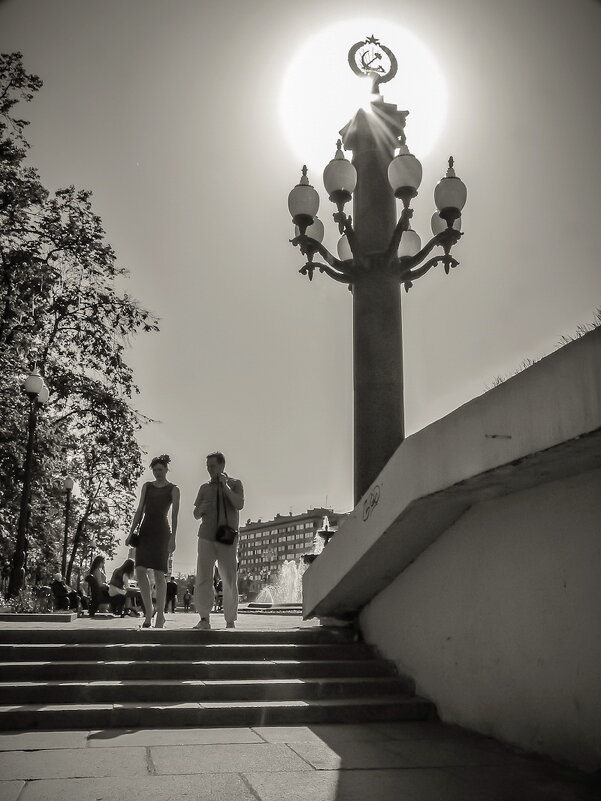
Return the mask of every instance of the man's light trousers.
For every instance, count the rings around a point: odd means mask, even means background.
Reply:
[[[223,583],[223,610],[226,623],[234,622],[237,618],[238,600],[237,577],[237,538],[233,545],[227,545],[214,541],[198,538],[198,553],[194,599],[195,608],[201,618],[209,619],[209,614],[214,604],[214,592],[213,577],[215,561],[217,563],[220,576]]]

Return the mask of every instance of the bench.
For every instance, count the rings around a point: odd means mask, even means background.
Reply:
[[[53,611],[66,611],[71,610],[79,612],[80,606],[80,602],[76,592],[62,582],[53,581],[50,586]]]

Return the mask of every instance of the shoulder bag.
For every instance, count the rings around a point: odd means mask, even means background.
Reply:
[[[238,531],[238,530],[232,527],[227,524],[227,515],[222,487],[218,484],[217,489],[217,521],[219,521],[220,507],[220,500],[223,507],[223,516],[226,522],[220,525],[218,525],[216,533],[216,541],[226,545],[232,545],[235,541]]]

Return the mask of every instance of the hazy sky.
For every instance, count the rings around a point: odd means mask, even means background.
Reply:
[[[139,337],[128,357],[141,390],[137,408],[161,422],[142,430],[140,440],[151,456],[168,451],[173,459],[170,478],[181,486],[182,504],[175,569],[188,569],[195,563],[196,527],[191,510],[197,487],[205,479],[204,456],[216,448],[226,452],[229,473],[243,479],[248,499],[241,518],[266,518],[326,503],[340,512],[352,508],[352,415],[351,296],[345,287],[317,274],[312,284],[297,273],[303,258],[287,243],[292,233],[286,202],[303,162],[286,137],[279,114],[281,83],[288,65],[307,39],[333,23],[365,16],[366,3],[345,0],[97,0],[0,0],[0,51],[22,51],[26,68],[43,78],[44,87],[22,112],[29,120],[30,159],[50,189],[71,184],[93,190],[96,207],[120,261],[131,273],[126,290],[161,317],[161,333]],[[598,236],[601,183],[599,81],[601,70],[601,3],[591,0],[371,0],[369,14],[406,28],[432,52],[448,84],[448,109],[442,133],[427,158],[413,225],[425,241],[433,208],[432,193],[451,153],[469,194],[463,217],[464,238],[455,251],[462,265],[449,276],[432,271],[403,297],[406,427],[411,434],[486,390],[496,376],[511,374],[524,360],[551,352],[562,335],[591,320],[601,301],[601,271]],[[322,77],[296,86],[297,103],[305,106],[307,128],[321,131],[322,121],[311,113],[318,96],[337,96],[325,56]],[[311,180],[321,193],[327,244],[334,250],[337,238],[318,169]],[[395,81],[382,87],[385,99],[411,111]],[[333,145],[338,131],[328,126],[321,135]],[[360,30],[360,38],[379,31]]]

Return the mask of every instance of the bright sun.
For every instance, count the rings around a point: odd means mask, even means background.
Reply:
[[[312,173],[311,182],[318,177],[334,153],[339,130],[350,120],[358,108],[369,106],[370,81],[355,76],[348,64],[348,52],[352,45],[372,35],[393,51],[398,63],[397,76],[379,88],[386,102],[395,103],[400,110],[409,110],[406,127],[407,145],[418,158],[423,158],[431,151],[443,127],[447,108],[447,89],[443,74],[433,56],[417,37],[405,29],[381,19],[360,18],[334,24],[306,41],[293,58],[284,76],[280,97],[280,116],[289,143],[301,163],[306,163]]]

